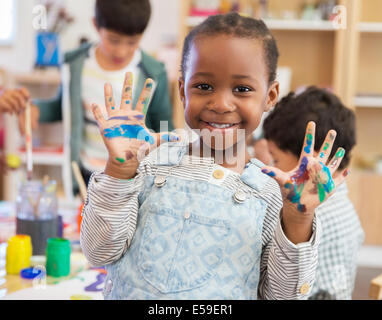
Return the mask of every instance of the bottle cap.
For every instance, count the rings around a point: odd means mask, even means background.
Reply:
[[[26,268],[21,270],[20,275],[22,278],[29,279],[33,279],[37,277],[38,276],[44,272],[40,269],[36,268]]]

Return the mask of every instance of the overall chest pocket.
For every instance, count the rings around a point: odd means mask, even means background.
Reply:
[[[219,219],[214,219],[198,215],[193,212],[184,212],[162,207],[158,205],[152,205],[148,213],[142,235],[138,258],[138,265],[142,275],[150,284],[163,293],[171,293],[189,290],[202,286],[216,274],[216,269],[223,261],[227,239],[231,229],[227,221]]]

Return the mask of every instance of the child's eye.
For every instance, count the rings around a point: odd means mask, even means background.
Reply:
[[[212,90],[212,86],[211,86],[207,84],[200,84],[195,87],[197,88],[204,91],[211,90]]]
[[[232,91],[241,93],[248,92],[252,91],[253,90],[249,87],[245,86],[239,86],[233,89],[235,90]]]

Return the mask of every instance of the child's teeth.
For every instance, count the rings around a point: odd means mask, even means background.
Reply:
[[[212,126],[218,128],[227,128],[232,126],[234,124],[222,124],[212,123],[208,123]]]

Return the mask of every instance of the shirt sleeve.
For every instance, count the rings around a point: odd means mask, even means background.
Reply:
[[[274,213],[270,215],[270,218],[264,220],[263,241],[263,249],[260,270],[260,281],[258,289],[258,295],[260,299],[279,300],[294,300],[299,299],[304,300],[308,298],[315,281],[315,274],[318,262],[318,247],[321,234],[321,224],[316,214],[313,221],[312,236],[308,242],[294,244],[285,236],[281,224],[280,212],[275,215]]]
[[[80,241],[83,253],[92,266],[103,266],[111,263],[119,259],[128,248],[134,235],[136,227],[138,211],[138,196],[143,184],[143,178],[142,174],[138,174],[134,179],[128,180],[122,180],[111,177],[103,173],[93,173],[89,181],[87,200],[82,213],[83,218],[81,225]]]

